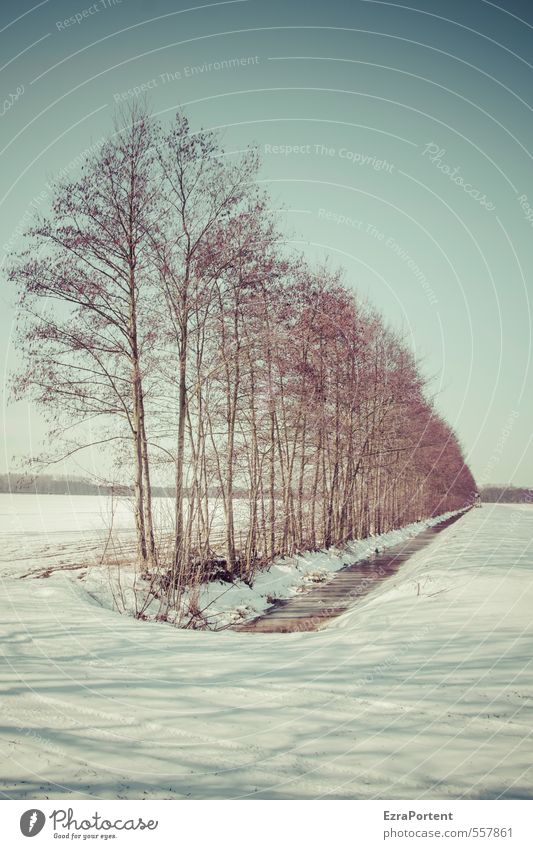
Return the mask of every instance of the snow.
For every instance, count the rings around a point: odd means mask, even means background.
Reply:
[[[212,582],[201,589],[198,601],[199,608],[204,611],[208,626],[218,630],[229,625],[249,621],[262,613],[277,599],[286,599],[303,592],[319,583],[330,580],[335,572],[347,565],[352,565],[371,556],[377,548],[381,551],[399,543],[451,516],[452,512],[434,518],[413,523],[401,529],[391,531],[359,541],[354,541],[344,547],[299,554],[291,557],[277,558],[271,566],[256,576],[252,587],[241,581],[229,584],[218,581]],[[92,592],[98,595],[98,590],[92,585]]]
[[[56,572],[48,579],[19,579],[20,567],[2,563],[2,585],[1,792],[12,798],[460,798],[532,797],[533,682],[531,672],[533,583],[532,506],[484,505],[448,527],[381,586],[323,631],[290,634],[184,631],[160,623],[138,621],[97,604],[74,573]],[[4,561],[16,547],[7,510],[0,529]],[[92,532],[86,527],[79,533],[86,544]],[[28,556],[39,561],[34,544]],[[63,536],[47,540],[53,546]],[[284,564],[279,564],[281,586]]]
[[[4,575],[21,576],[36,575],[51,567],[76,571],[87,592],[103,606],[131,615],[141,610],[146,617],[155,619],[160,611],[160,600],[146,601],[149,586],[132,564],[134,545],[134,517],[131,499],[92,496],[0,495],[0,524],[3,548],[0,564]],[[452,515],[447,513],[438,517],[414,523],[402,528],[326,551],[308,552],[291,557],[279,558],[267,569],[258,574],[252,586],[240,581],[231,584],[215,581],[203,586],[198,594],[186,592],[182,599],[182,610],[186,612],[193,600],[202,612],[202,619],[206,627],[217,630],[253,619],[269,607],[275,599],[289,598],[331,578],[338,569],[366,558],[378,548],[382,550],[393,546]],[[170,498],[154,499],[157,528],[168,533],[173,513],[173,503]],[[222,526],[221,505],[215,509],[212,523],[216,530]]]

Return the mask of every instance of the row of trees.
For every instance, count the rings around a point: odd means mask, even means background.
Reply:
[[[57,186],[50,214],[33,225],[22,250],[12,259],[10,278],[18,285],[21,305],[19,335],[25,360],[16,382],[16,394],[29,394],[51,415],[56,438],[71,439],[67,454],[88,445],[114,448],[133,477],[138,558],[146,572],[164,571],[172,605],[185,585],[201,580],[213,558],[224,556],[227,572],[252,578],[254,569],[277,554],[340,543],[466,505],[476,488],[454,435],[428,402],[416,363],[404,343],[371,308],[359,302],[337,273],[290,256],[256,181],[258,163],[254,155],[227,157],[212,132],[193,132],[181,113],[167,131],[136,107],[120,121],[112,138],[87,160],[78,178]],[[152,502],[153,478],[168,483],[170,469],[175,493],[172,544],[157,531]],[[212,537],[215,511],[223,511],[224,540]],[[84,436],[73,440],[75,423]]]
[[[80,477],[68,477],[45,474],[38,475],[12,474],[0,474],[0,493],[23,494],[47,494],[86,495],[113,494],[110,488],[106,486],[100,487],[98,484]]]
[[[490,503],[498,502],[505,503],[533,503],[533,489],[524,487],[518,487],[511,485],[488,485],[481,488],[480,492],[481,500]]]

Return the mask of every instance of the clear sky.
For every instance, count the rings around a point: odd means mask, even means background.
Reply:
[[[75,169],[77,156],[110,131],[116,102],[127,102],[144,85],[155,113],[168,120],[179,105],[184,106],[194,127],[220,127],[227,152],[258,146],[264,159],[260,178],[270,187],[288,237],[310,254],[345,266],[349,282],[380,309],[392,325],[402,328],[434,381],[438,407],[457,431],[477,481],[533,484],[531,323],[533,237],[533,6],[516,0],[412,0],[412,4],[374,0],[230,0],[203,4],[200,0],[75,0],[3,1],[0,10],[1,77],[0,140],[0,263],[4,266],[6,251],[20,243],[18,234],[33,205],[45,211],[50,199],[45,182],[61,168]],[[16,316],[13,296],[2,269],[0,294],[3,413],[1,471],[13,467],[13,457],[38,451],[45,430],[38,410],[8,400],[8,378],[17,358],[11,342]]]

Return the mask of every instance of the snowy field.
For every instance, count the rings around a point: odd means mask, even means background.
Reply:
[[[90,496],[18,495],[0,494],[0,577],[41,578],[61,569],[81,581],[83,588],[101,605],[132,616],[140,609],[147,618],[156,619],[160,609],[160,602],[154,598],[146,605],[145,600],[149,586],[134,566],[135,526],[131,499]],[[268,570],[258,573],[252,587],[241,581],[230,584],[218,581],[206,584],[193,593],[185,592],[182,601],[185,622],[189,617],[186,612],[192,597],[202,612],[202,621],[207,628],[218,630],[253,619],[267,609],[274,599],[289,598],[331,578],[338,569],[366,558],[378,547],[382,550],[395,545],[451,515],[447,513],[433,519],[417,522],[400,529],[349,544],[341,549],[332,547],[328,551],[308,552],[296,556],[277,559]],[[170,498],[154,499],[156,528],[170,536],[174,506]],[[222,540],[224,519],[221,504],[214,504],[212,519],[213,537]],[[245,511],[237,500],[235,512],[245,522]]]
[[[58,546],[79,546],[79,557],[101,531],[96,507],[83,511],[84,498],[68,498],[54,520],[49,514],[59,497],[40,497],[38,510],[32,496],[15,514],[4,498],[0,528],[2,573],[0,791],[9,798],[320,798],[533,798],[533,678],[532,674],[533,600],[533,506],[507,505],[473,510],[438,536],[371,595],[322,632],[287,635],[180,631],[164,624],[136,621],[97,604],[74,572],[56,572],[50,578],[20,580],[19,576],[42,562],[56,562]]]

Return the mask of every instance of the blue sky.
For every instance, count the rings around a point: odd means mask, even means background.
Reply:
[[[101,0],[96,3],[47,1],[36,4],[3,2],[0,13],[2,102],[0,154],[0,263],[19,242],[19,233],[33,206],[45,211],[49,200],[46,181],[62,168],[75,171],[77,156],[110,131],[116,102],[129,102],[144,86],[155,113],[168,120],[179,105],[185,107],[194,126],[220,127],[228,153],[256,146],[262,154],[261,180],[271,190],[286,237],[310,255],[344,265],[350,285],[377,306],[392,325],[404,331],[438,394],[438,407],[457,431],[477,480],[533,484],[531,334],[533,235],[533,98],[533,11],[527,3],[474,0],[469,3],[421,0],[414,6],[372,0],[322,3],[243,0],[221,3]],[[37,451],[46,431],[38,410],[8,400],[8,377],[17,359],[11,339],[16,319],[15,301],[2,271],[1,353],[3,366],[3,446],[0,467],[10,469],[14,457]]]

